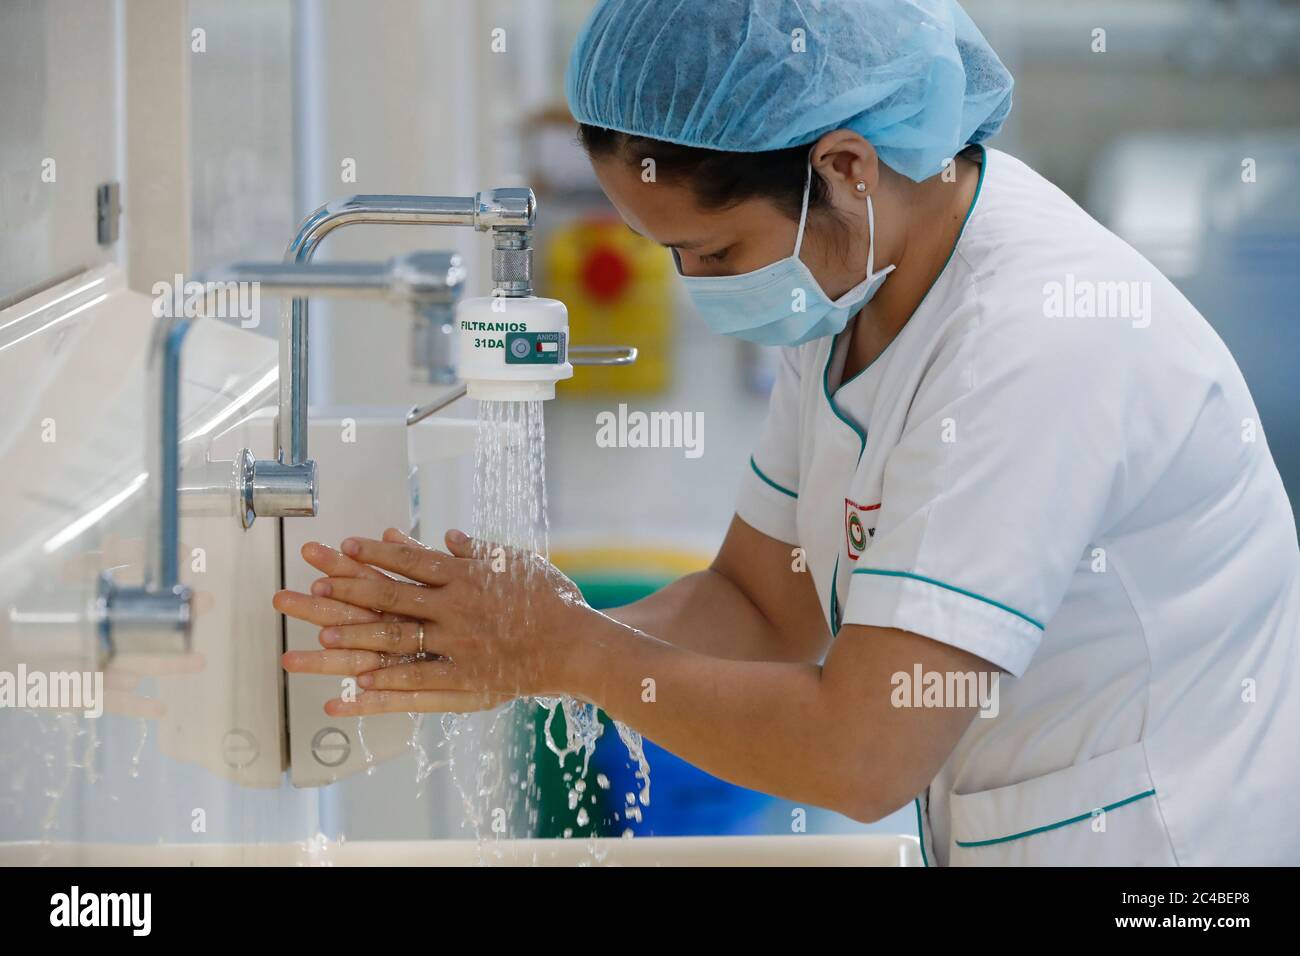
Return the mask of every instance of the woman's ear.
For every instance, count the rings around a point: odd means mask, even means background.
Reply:
[[[872,144],[852,130],[841,129],[825,133],[812,147],[812,165],[830,188],[833,196],[860,200],[876,192],[880,181],[880,166],[878,156]]]

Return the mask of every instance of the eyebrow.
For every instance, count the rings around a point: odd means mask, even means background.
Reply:
[[[695,241],[662,242],[656,243],[666,248],[685,249],[695,249],[707,244],[705,241]],[[642,238],[648,238],[631,227],[628,226],[629,230]]]

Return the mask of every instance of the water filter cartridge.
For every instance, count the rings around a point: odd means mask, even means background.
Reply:
[[[457,322],[460,334],[460,377],[465,381],[469,398],[493,401],[533,401],[555,398],[555,382],[572,377],[573,371],[568,359],[568,309],[557,300],[533,296],[521,297],[494,296],[465,299],[457,307]]]

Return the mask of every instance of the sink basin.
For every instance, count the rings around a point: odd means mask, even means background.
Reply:
[[[224,865],[459,866],[489,865],[516,866],[921,866],[918,839],[905,835],[857,834],[844,836],[816,835],[721,837],[653,837],[633,839],[606,838],[565,840],[541,839],[489,841],[459,840],[365,841],[254,844],[160,844],[156,845],[32,842],[0,844],[0,865],[171,866],[220,866]]]

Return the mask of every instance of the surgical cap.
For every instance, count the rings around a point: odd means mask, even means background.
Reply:
[[[694,147],[741,152],[767,151],[811,143],[828,131],[847,127],[870,141],[886,165],[918,182],[931,176],[967,144],[980,142],[996,134],[1011,109],[1012,77],[956,0],[601,0],[582,29],[573,49],[566,78],[566,94],[571,113],[582,123]]]

